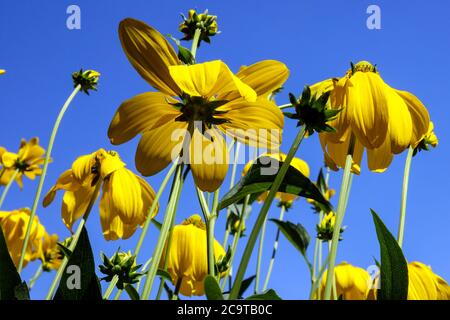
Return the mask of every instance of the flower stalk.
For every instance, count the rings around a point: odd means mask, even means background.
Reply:
[[[21,257],[18,266],[18,273],[20,274],[23,268],[23,263],[30,235],[33,220],[36,214],[37,207],[38,207],[48,167],[50,160],[51,154],[56,136],[61,122],[64,115],[77,93],[82,89],[82,84],[77,84],[74,89],[64,104],[60,111],[53,128],[50,138],[44,162],[43,167],[38,186],[35,196],[31,211],[30,222],[28,223],[24,240],[21,253]]]
[[[248,240],[242,259],[240,263],[232,289],[230,293],[229,299],[237,299],[238,295],[251,255],[260,232],[274,198],[287,172],[291,162],[299,147],[306,133],[306,126],[302,126],[297,135],[274,181],[264,204],[259,214]]]
[[[397,238],[400,248],[402,248],[404,236],[404,232],[406,216],[406,209],[409,180],[410,170],[412,159],[414,153],[414,149],[410,146],[408,152],[405,164],[403,182],[401,203],[400,216],[398,232],[398,236]]]

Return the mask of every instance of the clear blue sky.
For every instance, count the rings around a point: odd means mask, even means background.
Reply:
[[[300,93],[303,86],[329,77],[344,75],[351,61],[368,60],[377,64],[384,79],[393,87],[413,92],[425,103],[432,117],[441,144],[432,152],[420,154],[413,159],[404,249],[407,259],[421,261],[432,266],[434,271],[450,280],[450,255],[447,229],[450,224],[448,188],[449,134],[445,128],[450,120],[448,114],[450,63],[449,20],[450,4],[445,0],[423,1],[288,1],[150,1],[146,0],[114,1],[23,1],[2,1],[0,5],[0,68],[7,70],[7,74],[0,77],[0,145],[15,151],[21,138],[40,137],[43,144],[47,145],[51,129],[59,108],[71,91],[71,73],[81,67],[99,70],[102,74],[98,91],[90,96],[78,95],[63,121],[52,155],[53,159],[44,189],[48,190],[60,174],[69,167],[76,157],[101,148],[113,148],[118,151],[130,169],[134,170],[134,155],[138,139],[117,147],[111,147],[106,134],[109,123],[116,109],[123,100],[152,89],[133,69],[123,53],[117,34],[118,23],[124,18],[131,17],[143,20],[161,31],[181,37],[177,30],[180,19],[179,13],[195,8],[217,14],[221,34],[213,38],[213,45],[202,45],[198,53],[199,60],[223,59],[235,71],[242,65],[265,59],[278,59],[287,64],[291,71],[284,93],[279,96],[278,103],[287,103],[287,92]],[[361,175],[355,177],[344,225],[348,226],[338,252],[338,261],[344,260],[365,268],[373,263],[373,257],[378,257],[378,246],[369,208],[374,208],[396,235],[405,153],[397,156],[385,174],[369,173],[364,161]],[[307,269],[301,257],[283,237],[270,286],[286,299],[306,298],[309,288]],[[100,249],[111,255],[118,248],[133,249],[139,233],[127,241],[107,242],[102,238],[97,206],[87,223],[97,262]],[[60,196],[48,209],[39,208],[39,218],[50,232],[56,232],[63,238],[69,235],[60,218]],[[7,210],[31,206],[37,182],[26,180],[23,192],[14,185],[4,205]],[[298,155],[309,163],[314,179],[322,163],[322,155],[317,134],[303,143]],[[288,220],[304,224],[313,236],[316,218],[305,201],[301,199],[287,215]],[[191,177],[184,190],[177,216],[177,223],[200,209],[195,200]],[[382,17],[382,30],[366,29],[366,9],[371,4],[380,5]],[[72,3],[81,7],[81,30],[67,30],[66,25],[66,9]],[[43,298],[54,273],[44,275],[32,291],[32,298]],[[151,254],[158,233],[152,228],[139,261],[143,263]],[[287,151],[296,131],[295,123],[287,119],[282,150]],[[267,267],[275,231],[273,225],[268,226],[263,268]],[[38,267],[37,262],[25,268],[24,276],[27,281]],[[341,175],[333,173],[329,184],[338,189]],[[223,239],[224,219],[222,214],[217,229],[218,239]],[[156,190],[164,174],[147,179]],[[250,220],[250,226],[260,208],[256,205]],[[252,275],[256,265],[253,259],[247,273]],[[270,213],[273,218],[279,214],[275,206]]]

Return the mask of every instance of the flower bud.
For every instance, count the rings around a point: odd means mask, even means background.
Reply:
[[[89,70],[83,71],[81,68],[80,71],[72,73],[72,78],[74,83],[74,87],[78,86],[78,84],[81,88],[80,90],[84,92],[89,95],[89,90],[97,90],[97,86],[100,74],[100,73],[94,70]]]

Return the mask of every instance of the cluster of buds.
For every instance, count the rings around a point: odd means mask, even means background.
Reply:
[[[331,211],[329,213],[324,216],[322,220],[316,227],[317,234],[317,238],[323,241],[331,241],[332,239],[335,226],[336,217],[335,212]],[[340,232],[341,234],[344,232],[344,228],[341,228]],[[342,240],[341,236],[338,240]]]
[[[311,135],[315,132],[335,132],[334,128],[326,123],[336,118],[337,115],[342,109],[330,109],[327,105],[331,91],[328,91],[322,94],[318,97],[311,94],[311,90],[309,86],[306,86],[302,93],[301,98],[297,99],[292,93],[289,93],[290,104],[295,108],[296,113],[283,113],[289,118],[298,120],[297,126],[305,126],[306,135]]]
[[[217,23],[217,16],[209,15],[207,10],[203,13],[197,14],[195,10],[191,9],[188,14],[188,17],[182,14],[183,22],[180,24],[179,29],[184,35],[183,40],[190,40],[194,39],[194,36],[197,29],[199,30],[200,34],[198,42],[198,47],[202,41],[210,44],[210,37],[211,37],[219,33]]]
[[[81,88],[80,90],[89,95],[89,90],[93,90],[96,91],[100,73],[94,70],[89,70],[83,71],[81,68],[80,71],[76,72],[73,73],[72,76],[74,87],[80,86]]]
[[[110,282],[114,276],[118,276],[117,289],[123,290],[126,285],[131,284],[137,283],[139,279],[143,274],[136,271],[142,266],[140,265],[136,265],[136,256],[132,255],[131,252],[121,252],[117,251],[110,259],[103,253],[102,254],[103,265],[100,265],[99,268],[102,273],[107,275],[100,280],[105,280],[106,282]]]

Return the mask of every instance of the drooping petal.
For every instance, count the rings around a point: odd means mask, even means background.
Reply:
[[[141,190],[141,195],[143,202],[143,208],[142,215],[143,216],[139,217],[140,221],[139,225],[143,225],[145,222],[149,213],[149,211],[152,205],[155,200],[156,195],[154,190],[153,189],[145,180],[138,176],[136,176],[140,184]],[[159,208],[159,204],[157,204],[154,211],[150,213],[150,218],[153,219],[156,215],[158,212]]]
[[[100,168],[100,176],[104,179],[116,171],[126,166],[125,165],[125,164],[121,159],[117,152],[111,151],[107,152],[98,152],[96,156],[97,161],[99,162]]]
[[[73,232],[72,228],[74,223],[84,215],[91,200],[94,194],[95,188],[89,185],[87,186],[80,186],[77,190],[73,191],[65,191],[63,198],[61,212],[62,219],[67,228],[72,232]]]
[[[281,143],[281,139],[282,129],[284,125],[284,118],[282,112],[273,102],[263,98],[258,98],[257,102],[249,102],[239,99],[221,106],[217,110],[227,112],[217,118],[226,118],[230,121],[218,126],[222,131],[231,136],[246,144],[270,150],[276,149]]]
[[[110,124],[108,131],[108,136],[112,144],[117,145],[128,141],[133,138],[138,134],[151,129],[159,125],[162,117],[161,115],[169,115],[173,116],[180,113],[168,103],[176,103],[176,100],[168,96],[158,92],[145,92],[147,93],[140,94],[122,103],[116,112]]]
[[[171,96],[175,96],[181,93],[178,87],[169,74],[168,66],[181,64],[175,51],[165,38],[156,30],[141,21],[129,18],[121,21],[119,25],[119,35],[122,47],[130,62],[140,75],[152,86],[163,93]]]
[[[409,110],[412,122],[412,130],[411,145],[415,148],[422,139],[427,132],[430,120],[429,114],[426,108],[422,103],[417,97],[410,93],[405,91],[395,90],[398,95],[403,99],[407,106]]]
[[[147,176],[153,175],[164,169],[169,163],[177,158],[180,153],[185,136],[187,132],[187,123],[176,121],[172,118],[162,125],[161,126],[145,132],[142,137],[137,148],[135,159],[137,169],[142,175]]]
[[[391,144],[389,139],[385,139],[387,140],[379,147],[374,149],[367,149],[368,166],[370,170],[376,172],[381,173],[385,171],[389,166],[393,158],[393,154],[391,150]]]
[[[100,149],[100,150],[87,155],[84,155],[79,157],[73,162],[72,167],[72,172],[75,179],[77,179],[80,184],[82,184],[87,181],[92,174],[92,168],[95,164],[95,159],[97,152],[107,152],[103,149]]]
[[[351,126],[358,140],[367,148],[375,148],[380,146],[385,140],[387,134],[389,113],[388,108],[388,103],[386,95],[386,85],[383,81],[380,76],[372,72],[356,72],[347,82],[346,88],[347,90],[347,115],[351,123]]]
[[[236,75],[241,80],[255,90],[258,96],[266,96],[282,86],[289,76],[289,70],[284,63],[274,60],[264,60],[248,66],[242,67]]]
[[[213,192],[220,186],[225,178],[228,169],[229,157],[226,143],[220,134],[215,129],[207,130],[203,136],[196,128],[195,130],[190,145],[190,165],[196,185],[203,191]]]
[[[410,144],[412,137],[412,132],[413,128],[410,113],[407,106],[402,98],[391,88],[386,85],[385,91],[389,107],[389,136],[391,144],[391,149],[392,153],[396,154],[400,153],[406,149]]]
[[[67,170],[62,174],[61,174],[56,183],[47,193],[44,198],[43,203],[43,207],[46,207],[52,203],[56,194],[57,191],[60,190],[74,191],[78,189],[80,185],[74,178],[72,174],[72,170]]]

